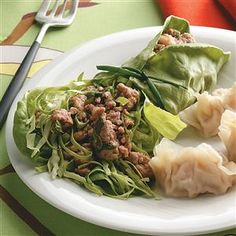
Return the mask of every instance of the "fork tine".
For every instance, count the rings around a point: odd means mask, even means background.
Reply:
[[[69,12],[70,17],[74,17],[77,10],[78,5],[79,1],[80,0],[72,0],[72,4],[71,8]]]
[[[43,0],[43,1],[38,11],[39,12],[42,14],[46,14],[49,7],[50,3],[51,0]]]
[[[66,26],[71,24],[75,18],[78,7],[79,0],[44,0],[41,6],[40,10],[36,15],[35,19],[40,23],[47,24],[50,26]],[[63,16],[66,10],[68,10],[68,14],[67,15]],[[49,9],[52,4],[53,1],[53,6],[51,10]]]
[[[58,13],[58,17],[62,17],[65,11],[67,3],[67,0],[64,0],[64,2],[61,10],[59,14]]]
[[[50,16],[54,16],[57,11],[58,7],[60,3],[60,0],[56,0],[56,1],[50,14]]]

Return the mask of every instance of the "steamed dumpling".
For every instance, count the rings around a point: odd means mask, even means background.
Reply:
[[[235,82],[232,88],[228,89],[222,89],[224,88],[216,89],[213,93],[214,96],[218,96],[221,97],[222,100],[224,105],[225,109],[231,109],[236,110],[236,82]]]
[[[218,131],[218,127],[220,123],[222,113],[224,112],[224,106],[222,101],[220,97],[216,96],[209,95],[208,92],[205,92],[200,95],[198,95],[197,100],[197,102],[182,112],[180,114],[181,119],[188,124],[192,126],[201,132],[202,136],[209,137],[217,135]]]
[[[236,162],[236,112],[230,111],[231,110],[226,110],[223,114],[222,116],[221,123],[219,127],[219,132],[218,134],[222,141],[224,143],[228,153],[227,155],[228,155],[229,160]]]
[[[164,138],[159,145],[156,146],[154,150],[154,156],[149,163],[154,173],[157,182],[164,191],[167,196],[176,197],[195,197],[202,193],[223,194],[236,183],[236,164],[233,162],[229,162],[223,163],[223,159],[210,145],[203,143],[196,147],[183,147],[169,140]]]
[[[180,113],[180,118],[181,117],[183,121],[199,130],[202,135],[206,137],[211,137],[217,135],[218,131],[218,128],[220,124],[221,117],[225,109],[229,109],[236,110],[236,82],[232,88],[226,89],[218,89],[213,92],[213,96],[205,92],[197,96],[197,102],[191,106]]]

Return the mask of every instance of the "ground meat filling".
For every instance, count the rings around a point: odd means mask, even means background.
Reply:
[[[149,177],[153,176],[152,170],[148,164],[150,157],[143,153],[133,151],[131,141],[126,131],[134,126],[134,120],[128,117],[130,111],[134,110],[136,105],[140,99],[140,95],[138,91],[129,87],[122,83],[119,83],[116,87],[114,92],[107,91],[102,87],[89,86],[84,93],[76,95],[70,98],[69,102],[70,106],[69,111],[65,110],[66,109],[55,110],[51,116],[51,120],[60,122],[62,126],[65,130],[73,127],[74,133],[74,139],[83,146],[93,151],[94,155],[98,158],[112,161],[121,158],[128,160],[135,165],[143,177]],[[80,169],[76,167],[75,172],[82,175],[86,175],[91,170],[88,168]],[[116,99],[121,96],[127,98],[127,103],[124,105],[119,104]],[[75,118],[76,118],[85,125],[81,129],[76,129]],[[99,148],[96,139],[99,139]],[[72,146],[68,147],[72,150]],[[67,154],[67,159],[70,159]]]
[[[119,83],[117,86],[117,89],[120,95],[123,96],[128,99],[128,103],[124,106],[128,109],[126,110],[132,110],[137,103],[139,99],[140,94],[139,93],[138,91],[129,87],[124,85],[123,83]]]
[[[153,174],[152,170],[149,164],[148,163],[150,159],[149,156],[145,155],[144,153],[138,152],[130,152],[130,154],[128,158],[129,161],[133,163],[142,175],[143,176],[147,177],[151,177]]]
[[[59,109],[61,110],[56,110],[52,113],[51,118],[52,121],[59,121],[65,129],[66,128],[71,127],[73,124],[73,120],[71,116],[71,113],[64,109]]]
[[[159,51],[169,45],[181,44],[186,43],[191,43],[195,42],[195,41],[192,35],[188,33],[182,33],[177,30],[171,28],[169,29],[161,35],[154,49],[154,52],[158,53]]]
[[[81,111],[85,110],[84,109],[84,104],[87,98],[85,95],[76,95],[78,96],[74,96],[70,98],[70,102],[71,106],[72,106],[76,108]]]

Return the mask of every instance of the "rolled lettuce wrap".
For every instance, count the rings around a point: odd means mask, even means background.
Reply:
[[[138,70],[145,74],[158,90],[163,103],[163,108],[168,111],[174,114],[177,114],[196,101],[195,93],[200,93],[211,90],[217,83],[217,76],[221,68],[230,59],[230,52],[225,52],[219,48],[208,44],[196,43],[190,33],[189,23],[184,19],[170,15],[165,22],[163,28],[136,57],[132,58],[123,64],[122,67],[126,69],[126,67]],[[142,90],[154,104],[158,105],[156,98],[146,81],[131,75],[130,79],[134,86]],[[103,81],[111,79],[113,75],[120,75],[119,73],[110,71],[110,73],[106,74],[105,73],[99,74],[94,78],[103,79]]]

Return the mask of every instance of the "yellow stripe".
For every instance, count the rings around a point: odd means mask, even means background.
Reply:
[[[12,75],[13,76],[17,70],[19,66],[19,64],[17,63],[0,63],[0,74]],[[28,74],[28,77],[32,77],[36,72],[42,68],[52,60],[44,60],[42,61],[34,62],[32,65]]]

